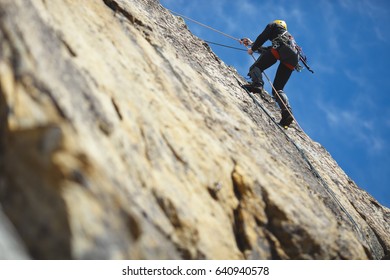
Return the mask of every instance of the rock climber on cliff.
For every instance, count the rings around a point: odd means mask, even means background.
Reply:
[[[262,76],[262,72],[273,65],[280,59],[280,62],[274,79],[272,93],[281,110],[281,117],[280,125],[284,127],[288,126],[292,123],[293,119],[291,108],[289,104],[287,96],[283,91],[284,87],[288,81],[294,69],[300,67],[299,63],[299,55],[297,50],[295,41],[291,34],[287,31],[287,26],[284,20],[275,20],[267,25],[263,31],[253,43],[249,38],[241,39],[241,43],[248,47],[248,54],[252,56],[255,51],[261,52],[260,56],[250,68],[248,74],[252,81],[253,82],[243,86],[248,90],[252,92],[259,92],[263,91],[264,82]],[[261,46],[268,40],[272,41],[272,46],[268,47]]]

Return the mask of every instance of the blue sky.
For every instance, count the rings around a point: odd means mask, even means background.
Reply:
[[[349,176],[383,205],[390,207],[390,122],[390,31],[390,2],[386,0],[321,0],[317,1],[301,0],[268,0],[264,1],[252,0],[198,0],[194,1],[182,0],[160,0],[163,6],[196,20],[237,38],[249,37],[254,41],[268,23],[276,19],[282,19],[287,22],[288,28],[304,51],[315,74],[305,71],[299,73],[295,71],[285,89],[297,120],[308,135],[325,147]],[[244,52],[229,49],[211,45],[214,52],[228,65],[235,67],[245,77],[253,59]],[[210,30],[186,20],[190,30],[202,39],[241,48],[237,42]],[[265,72],[273,80],[277,64]],[[270,86],[266,84],[266,90],[270,92]]]

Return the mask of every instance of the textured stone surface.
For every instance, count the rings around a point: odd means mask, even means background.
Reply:
[[[21,242],[17,233],[8,219],[2,212],[0,208],[0,260],[16,260],[21,259],[21,260],[29,258],[27,253]]]
[[[19,246],[27,248],[28,257],[39,259],[333,259],[381,259],[390,253],[390,210],[382,206],[352,181],[322,147],[297,128],[287,129],[288,138],[238,85],[236,71],[222,62],[205,43],[190,33],[182,19],[172,15],[155,0],[103,0],[99,1],[51,0],[0,0],[0,153],[0,202],[4,213],[16,230],[2,229],[9,236],[20,236]],[[272,99],[263,99],[258,96],[258,100],[277,120],[279,116]]]

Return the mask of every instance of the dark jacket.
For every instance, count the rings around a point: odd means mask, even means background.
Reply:
[[[291,34],[287,31],[281,26],[275,23],[269,23],[263,31],[257,38],[253,44],[251,48],[254,52],[255,51],[259,50],[266,41],[269,40],[274,43],[278,43],[279,46],[275,48],[277,55],[274,50],[273,53],[281,62],[286,63],[294,67],[299,63],[299,57],[297,51],[292,44],[295,42]],[[281,36],[287,40],[279,40],[280,36]]]

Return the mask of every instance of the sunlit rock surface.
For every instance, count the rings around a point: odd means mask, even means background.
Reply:
[[[296,126],[283,132],[253,101],[238,85],[237,78],[242,80],[235,69],[226,66],[203,41],[191,34],[182,19],[173,15],[154,0],[105,0],[97,1],[53,0],[0,0],[0,202],[2,210],[0,230],[0,258],[65,259],[382,259],[390,254],[390,210],[382,206],[349,178],[320,144],[314,142]],[[277,121],[281,117],[272,98],[256,98]]]

